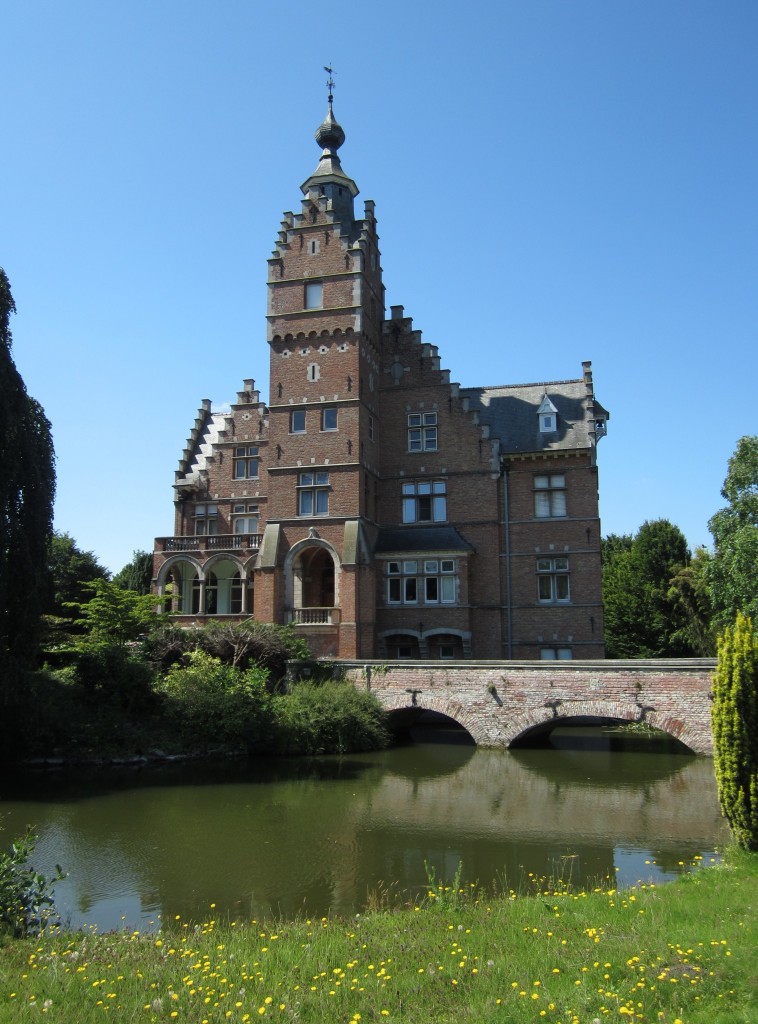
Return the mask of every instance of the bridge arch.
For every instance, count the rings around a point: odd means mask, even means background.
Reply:
[[[487,734],[483,728],[480,717],[472,710],[468,710],[456,700],[447,698],[443,695],[437,696],[425,695],[423,700],[418,700],[415,695],[415,690],[408,693],[398,694],[392,699],[381,698],[385,711],[389,714],[396,712],[407,712],[411,708],[416,708],[419,712],[426,711],[439,713],[451,719],[467,731],[477,746],[487,745]]]
[[[505,725],[503,738],[508,748],[532,730],[548,723],[557,724],[575,718],[589,718],[644,723],[673,737],[694,752],[698,752],[698,738],[689,735],[690,731],[686,722],[666,715],[662,715],[648,708],[642,718],[639,705],[635,703],[593,700],[589,701],[575,701],[558,705],[551,703],[532,709],[528,712],[510,719]]]

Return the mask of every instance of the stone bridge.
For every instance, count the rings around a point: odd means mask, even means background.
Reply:
[[[710,716],[712,676],[716,665],[715,659],[643,660],[456,662],[447,663],[414,661],[376,662],[340,661],[337,665],[355,686],[371,690],[389,712],[410,712],[414,708],[435,711],[450,717],[466,729],[479,747],[507,748],[530,730],[573,718],[644,722],[673,736],[698,755],[713,755]]]

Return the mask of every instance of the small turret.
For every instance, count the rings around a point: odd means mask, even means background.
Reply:
[[[326,197],[335,215],[335,219],[343,223],[354,220],[353,200],[359,191],[355,182],[344,173],[337,151],[345,142],[345,132],[334,116],[331,69],[324,69],[329,71],[328,90],[328,107],[327,114],[315,133],[315,139],[322,151],[320,160],[314,172],[300,187],[304,194],[314,193]]]

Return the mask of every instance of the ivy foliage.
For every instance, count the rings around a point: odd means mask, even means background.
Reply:
[[[758,851],[758,642],[751,619],[738,613],[734,626],[726,628],[718,642],[718,663],[714,678],[712,716],[714,762],[720,805],[738,845],[747,850]]]

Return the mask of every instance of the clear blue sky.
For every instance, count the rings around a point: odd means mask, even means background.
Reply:
[[[683,529],[691,545],[710,542],[706,521],[719,507],[727,460],[741,435],[758,433],[754,394],[758,372],[758,3],[751,0],[508,0],[464,4],[397,2],[318,5],[290,0],[129,0],[4,0],[0,14],[0,83],[3,99],[3,155],[0,167],[0,262],[10,279],[19,314],[12,321],[16,365],[53,424],[59,471],[55,522],[114,571],[173,528],[173,475],[201,399],[231,402],[244,377],[253,376],[267,397],[268,355],[264,324],[266,266],[284,210],[299,209],[300,187],[319,159],[313,133],[326,111],[324,63],[336,68],[335,112],[347,134],[342,165],[377,208],[388,304],[402,304],[461,385],[496,385],[578,377],[583,358],[593,361],[597,397],[611,412],[609,432],[599,448],[602,532],[634,532],[645,519],[667,517]]]

